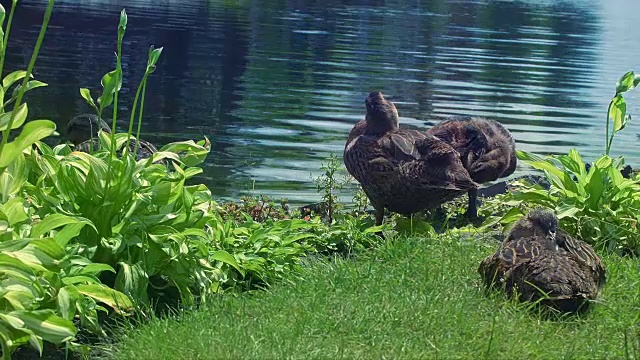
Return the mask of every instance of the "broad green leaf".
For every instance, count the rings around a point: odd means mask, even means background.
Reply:
[[[111,272],[115,274],[115,270],[110,265],[98,263],[91,263],[85,266],[84,266],[80,272],[80,274],[88,274],[96,276],[105,271],[107,271]]]
[[[55,123],[48,120],[35,120],[27,123],[23,128],[20,134],[13,141],[6,144],[5,147],[0,155],[0,168],[7,167],[23,150],[32,145],[37,141],[49,136],[55,132]]]
[[[101,284],[79,284],[75,286],[80,293],[95,299],[109,306],[119,313],[125,313],[131,311],[134,306],[130,298],[118,291]]]
[[[562,219],[568,217],[573,217],[577,214],[581,212],[583,209],[577,207],[571,204],[562,204],[556,208],[557,217],[558,219]]]
[[[630,71],[626,73],[617,81],[616,86],[616,94],[618,94],[623,93],[634,88],[635,87],[634,83],[635,77],[634,71]]]
[[[68,215],[54,213],[47,216],[38,223],[34,225],[31,231],[31,236],[35,238],[39,237],[45,234],[54,229],[70,224],[79,224],[92,225],[90,221],[86,219],[78,217],[66,216]]]
[[[90,93],[90,90],[87,88],[80,88],[80,94],[81,96],[87,103],[89,105],[96,110],[97,110],[97,107]]]
[[[84,221],[80,221],[76,223],[72,223],[64,226],[61,230],[57,231],[53,237],[57,244],[64,248],[67,245],[69,241],[80,234],[85,225],[89,225],[97,232],[94,225],[88,220],[84,218]]]
[[[59,262],[65,255],[65,251],[53,239],[47,238],[42,239],[37,239],[29,240],[27,245],[21,249],[13,252],[8,252],[8,254],[37,269],[43,271],[49,268],[54,268],[58,266]]]
[[[28,112],[28,108],[27,103],[23,103],[17,108],[13,123],[11,125],[11,130],[16,129],[22,126],[27,118]],[[13,112],[8,112],[6,113],[0,114],[0,131],[4,131],[8,128],[11,117]]]
[[[5,90],[5,91],[17,81],[21,80],[22,79],[26,76],[26,71],[24,70],[17,70],[7,75],[3,78],[2,85]],[[32,75],[29,77],[33,77]]]
[[[148,66],[155,66],[162,52],[163,48],[161,47],[156,49],[155,50],[153,46],[150,47],[148,58]]]
[[[235,268],[240,274],[244,276],[245,275],[245,271],[240,267],[236,260],[232,255],[227,252],[223,250],[220,250],[213,253],[212,258],[214,260],[220,261],[229,265]]]
[[[179,155],[181,161],[188,166],[196,166],[204,161],[210,150],[210,143],[206,136],[204,142],[200,143],[196,143],[192,140],[180,142],[175,142],[167,144],[160,149],[160,151],[174,152]]]
[[[500,220],[500,223],[505,224],[513,224],[523,216],[522,212],[517,208],[513,207],[515,208],[510,208],[502,217]]]
[[[26,163],[24,153],[17,156],[4,173],[0,175],[0,196],[7,198],[22,191],[27,180],[29,169]]]
[[[617,95],[611,100],[611,104],[608,116],[613,122],[613,131],[616,132],[622,129],[624,120],[626,115],[626,102],[621,95]]]
[[[34,278],[33,269],[23,262],[18,259],[7,254],[0,254],[0,274],[5,274],[12,277],[16,280],[25,280],[30,283]]]
[[[119,75],[118,70],[114,70],[107,73],[102,77],[101,82],[103,89],[103,94],[99,97],[97,101],[101,109],[105,108],[109,106],[113,103],[114,94],[118,83]]]
[[[25,93],[36,88],[49,86],[48,85],[47,83],[41,82],[37,80],[32,80],[27,82],[27,87],[26,85]],[[12,93],[12,98],[6,102],[5,101],[5,106],[6,106],[14,101],[15,101],[22,86],[23,85],[19,85],[14,88],[14,89]]]
[[[85,283],[94,284],[100,284],[100,281],[95,276],[83,275],[76,275],[74,276],[67,276],[62,278],[62,280],[63,284],[68,285],[81,284]]]
[[[137,302],[144,304],[148,304],[149,301],[147,291],[149,283],[148,275],[140,263],[138,263],[131,265],[125,262],[120,262],[118,272],[116,278],[116,284],[115,288],[126,294],[130,294]]]
[[[57,344],[73,339],[78,331],[70,320],[66,320],[58,316],[51,310],[47,309],[43,310],[27,311],[22,310],[9,313],[24,322],[24,326],[26,327],[45,340]]]
[[[7,220],[9,225],[13,226],[24,221],[28,219],[28,214],[26,213],[24,201],[22,197],[18,197],[10,200],[6,203],[0,206],[0,211],[5,214]]]
[[[71,320],[74,318],[76,311],[76,303],[80,298],[80,294],[77,290],[74,285],[70,285],[64,287],[59,290],[57,296],[56,300],[58,308],[59,313],[62,314],[62,317],[67,320]]]
[[[594,162],[594,166],[600,169],[604,169],[609,167],[612,166],[613,161],[612,158],[606,155],[603,155]]]

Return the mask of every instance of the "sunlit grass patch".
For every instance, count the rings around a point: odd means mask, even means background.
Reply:
[[[293,285],[276,286],[268,292],[216,298],[198,311],[172,319],[159,319],[132,331],[124,332],[113,356],[120,359],[161,358],[170,354],[172,358],[299,358],[318,357],[377,358],[381,357],[424,358],[561,358],[637,358],[640,354],[640,295],[637,290],[640,283],[640,265],[636,260],[614,256],[605,257],[608,268],[608,282],[597,304],[584,316],[549,319],[496,293],[485,294],[476,271],[479,261],[495,249],[496,242],[439,238],[422,240],[413,238],[399,240],[379,250],[358,256],[357,260],[314,261],[293,279]]]

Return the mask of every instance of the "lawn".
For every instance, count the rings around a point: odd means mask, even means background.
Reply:
[[[110,350],[108,357],[121,359],[299,358],[579,358],[640,358],[640,263],[635,259],[606,256],[607,282],[598,301],[587,314],[580,317],[548,317],[494,293],[487,295],[482,288],[476,269],[480,260],[495,250],[498,243],[492,240],[454,237],[441,237],[437,239],[404,238],[391,241],[381,249],[361,254],[354,259],[318,260],[310,261],[301,273],[267,291],[235,296],[221,296],[209,302],[197,311],[166,319],[156,319],[144,325],[121,331],[118,342]]]

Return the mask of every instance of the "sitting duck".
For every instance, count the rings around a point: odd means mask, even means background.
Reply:
[[[550,210],[535,209],[521,218],[508,233],[502,245],[495,253],[482,261],[478,270],[486,286],[502,288],[509,296],[518,296],[518,300],[540,302],[563,312],[582,312],[588,308],[589,302],[597,297],[599,289],[605,282],[605,267],[601,260],[590,245],[578,239],[574,239],[567,233],[558,227],[558,219]]]
[[[382,224],[385,208],[391,211],[407,215],[423,210],[433,208],[462,194],[478,187],[464,167],[456,150],[444,141],[422,131],[398,128],[398,113],[394,104],[386,99],[380,92],[371,92],[365,100],[366,110],[365,119],[357,123],[350,132],[344,151],[344,160],[347,170],[361,185],[375,209],[376,225]]]
[[[77,151],[88,152],[92,149],[97,149],[99,145],[98,138],[98,131],[101,130],[107,133],[111,133],[111,129],[107,123],[93,114],[81,114],[70,120],[67,126],[67,138],[74,144]],[[156,147],[147,141],[140,139],[138,142],[138,149],[136,155],[136,160],[145,159],[151,157],[153,153],[158,151]],[[132,138],[129,144],[129,151],[133,154],[136,144],[136,140]]]
[[[428,133],[446,142],[459,152],[463,165],[474,181],[481,184],[511,175],[515,170],[517,162],[515,151],[515,142],[509,131],[502,125],[495,121],[477,117],[455,117],[449,120],[444,121],[427,130]],[[466,216],[470,218],[477,218],[477,188],[473,188],[468,191],[469,201]]]

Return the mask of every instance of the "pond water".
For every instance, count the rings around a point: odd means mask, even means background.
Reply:
[[[30,118],[48,117],[57,123],[62,134],[70,117],[89,110],[79,95],[79,87],[88,87],[96,95],[102,74],[113,69],[119,11],[125,6],[129,17],[124,49],[125,80],[120,105],[120,116],[127,119],[135,90],[144,70],[149,45],[165,47],[156,71],[149,80],[143,130],[145,138],[159,145],[172,141],[209,138],[213,144],[201,178],[218,198],[235,198],[255,192],[302,203],[318,200],[311,174],[318,175],[320,164],[331,152],[341,156],[347,134],[364,113],[364,98],[371,90],[380,90],[396,103],[403,125],[425,128],[450,115],[482,115],[501,121],[511,130],[520,149],[542,153],[562,153],[575,146],[590,160],[603,151],[606,111],[618,78],[628,70],[640,71],[640,32],[635,29],[640,2],[632,0],[518,1],[439,0],[433,1],[284,0],[265,2],[249,1],[145,0],[58,0],[36,68],[36,78],[50,85],[29,94]],[[21,0],[12,32],[6,69],[26,68],[47,1]],[[640,118],[619,134],[613,150],[635,165],[640,163]],[[640,115],[640,99],[632,92],[627,97],[630,113]],[[515,176],[528,170],[522,165]]]

